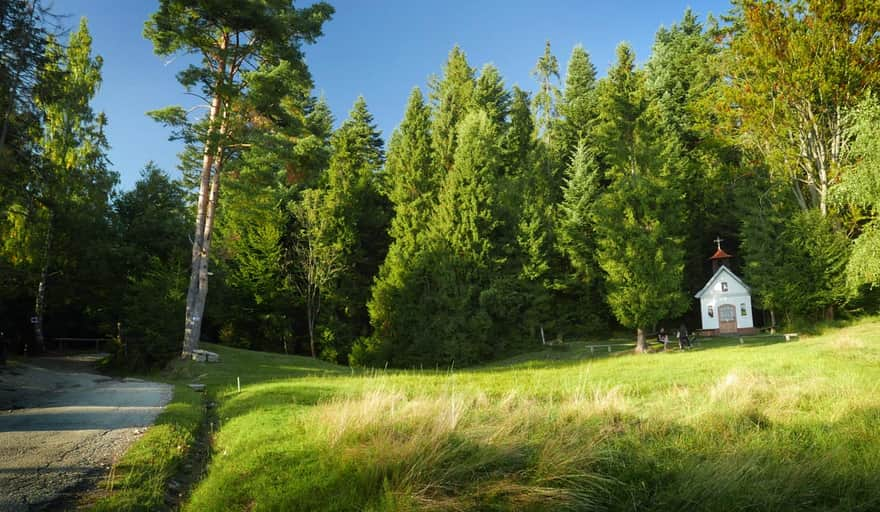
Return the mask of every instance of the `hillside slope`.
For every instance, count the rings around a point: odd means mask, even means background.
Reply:
[[[707,341],[693,351],[552,361],[542,356],[533,363],[518,358],[516,364],[459,372],[370,372],[360,375],[330,367],[315,375],[245,385],[240,393],[232,386],[219,394],[221,427],[215,438],[215,452],[207,476],[194,492],[187,510],[719,510],[874,510],[880,507],[880,392],[880,324],[875,320],[794,342],[765,338]]]

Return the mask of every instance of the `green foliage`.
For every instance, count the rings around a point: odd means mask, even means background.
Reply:
[[[880,219],[877,214],[880,210],[880,141],[880,102],[873,95],[864,100],[852,114],[853,118],[851,133],[853,138],[852,149],[854,163],[845,175],[837,189],[837,202],[844,204],[852,204],[866,211],[869,220],[861,227],[861,232],[855,240],[847,270],[847,281],[853,289],[867,284],[872,288],[880,284],[880,243]]]
[[[468,109],[472,106],[475,86],[474,71],[467,62],[465,53],[456,45],[450,52],[444,68],[442,78],[433,78],[430,84],[433,113],[431,133],[432,139],[432,147],[435,153],[435,161],[439,167],[447,171],[451,169],[454,162],[454,155],[457,144],[457,125],[464,117]]]
[[[485,64],[482,69],[479,76],[476,80],[473,95],[473,99],[474,107],[484,110],[487,114],[490,120],[500,126],[505,123],[510,107],[511,100],[510,93],[506,91],[503,80],[497,68],[490,64]]]
[[[388,203],[380,193],[383,176],[380,172],[384,159],[383,142],[362,97],[355,102],[349,117],[332,137],[333,152],[327,174],[327,185],[322,212],[330,221],[322,238],[333,241],[339,251],[342,270],[334,280],[327,304],[332,320],[333,338],[337,343],[335,351],[340,362],[348,361],[348,353],[355,338],[369,334],[369,318],[366,306],[371,286],[388,249]]]
[[[876,63],[880,42],[876,36],[880,26],[880,16],[874,2],[862,0],[844,5],[839,3],[742,0],[735,2],[734,18],[728,28],[729,48],[723,53],[722,64],[725,76],[722,111],[730,122],[727,126],[737,137],[742,146],[758,153],[763,157],[775,177],[790,186],[801,209],[817,208],[827,215],[829,194],[840,173],[847,142],[844,112],[858,103],[866,93],[880,84],[880,70]]]
[[[607,300],[618,321],[625,326],[641,330],[650,329],[661,320],[676,317],[686,310],[689,298],[682,291],[684,254],[681,236],[677,230],[679,215],[676,206],[681,200],[681,196],[668,189],[662,181],[649,174],[633,174],[619,178],[599,199],[593,218],[597,236],[597,258],[599,265],[606,274]]]
[[[588,284],[599,279],[595,258],[595,236],[593,222],[591,217],[594,211],[594,203],[599,197],[601,177],[595,157],[587,147],[583,140],[577,146],[569,164],[562,204],[560,206],[559,237],[559,245],[568,257],[580,278]]]
[[[596,70],[590,59],[588,52],[580,45],[576,45],[573,49],[568,62],[565,79],[565,86],[562,100],[559,106],[559,110],[562,117],[558,129],[560,136],[559,144],[564,159],[568,158],[574,151],[580,140],[592,132],[597,114],[595,93],[596,81]]]
[[[138,371],[161,367],[176,355],[183,318],[180,312],[184,303],[188,262],[187,237],[189,233],[189,222],[183,189],[150,162],[141,173],[141,178],[132,190],[121,194],[114,202],[113,226],[117,237],[117,271],[126,277],[124,285],[120,287],[120,307],[117,313],[122,337],[111,362],[115,367]]]
[[[388,195],[394,210],[389,232],[392,241],[371,292],[371,298],[368,307],[371,321],[375,334],[373,338],[362,338],[351,357],[352,364],[366,364],[374,360],[382,364],[391,358],[390,347],[394,346],[402,351],[412,343],[409,333],[415,331],[423,317],[407,315],[422,294],[412,272],[414,261],[423,249],[421,242],[425,237],[440,185],[432,158],[431,147],[430,114],[418,87],[411,94],[403,121],[391,139],[385,171]]]
[[[816,210],[801,211],[790,196],[788,189],[770,189],[747,209],[741,229],[742,249],[746,260],[745,275],[759,304],[765,309],[783,314],[786,322],[791,323],[797,315],[824,313],[825,308],[843,304],[847,298],[845,267],[850,249],[847,241],[830,219],[824,217]],[[741,204],[750,205],[746,199]]]
[[[550,40],[545,43],[544,53],[538,60],[532,72],[540,87],[532,99],[532,108],[535,119],[539,137],[546,143],[550,141],[554,123],[558,116],[557,107],[561,99],[561,95],[558,87],[554,82],[554,76],[557,83],[560,77],[558,61],[551,51]]]

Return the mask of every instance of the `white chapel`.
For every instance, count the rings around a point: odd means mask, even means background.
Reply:
[[[754,325],[750,289],[729,267],[729,261],[731,256],[722,249],[720,244],[722,240],[716,238],[717,250],[711,258],[713,267],[713,274],[706,284],[695,296],[700,302],[702,330],[705,335],[729,334],[750,334],[756,331]]]

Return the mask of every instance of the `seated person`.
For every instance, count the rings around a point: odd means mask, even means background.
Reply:
[[[661,327],[661,328],[657,336],[658,336],[658,342],[662,343],[664,347],[664,350],[666,350],[668,345],[669,339],[668,335],[665,331],[665,329]]]

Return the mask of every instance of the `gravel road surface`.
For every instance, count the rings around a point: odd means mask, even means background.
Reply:
[[[41,358],[0,368],[0,511],[34,511],[54,509],[74,492],[81,489],[106,471],[155,418],[172,397],[172,386],[133,379],[115,379],[87,372],[95,356],[74,356],[62,358]]]

